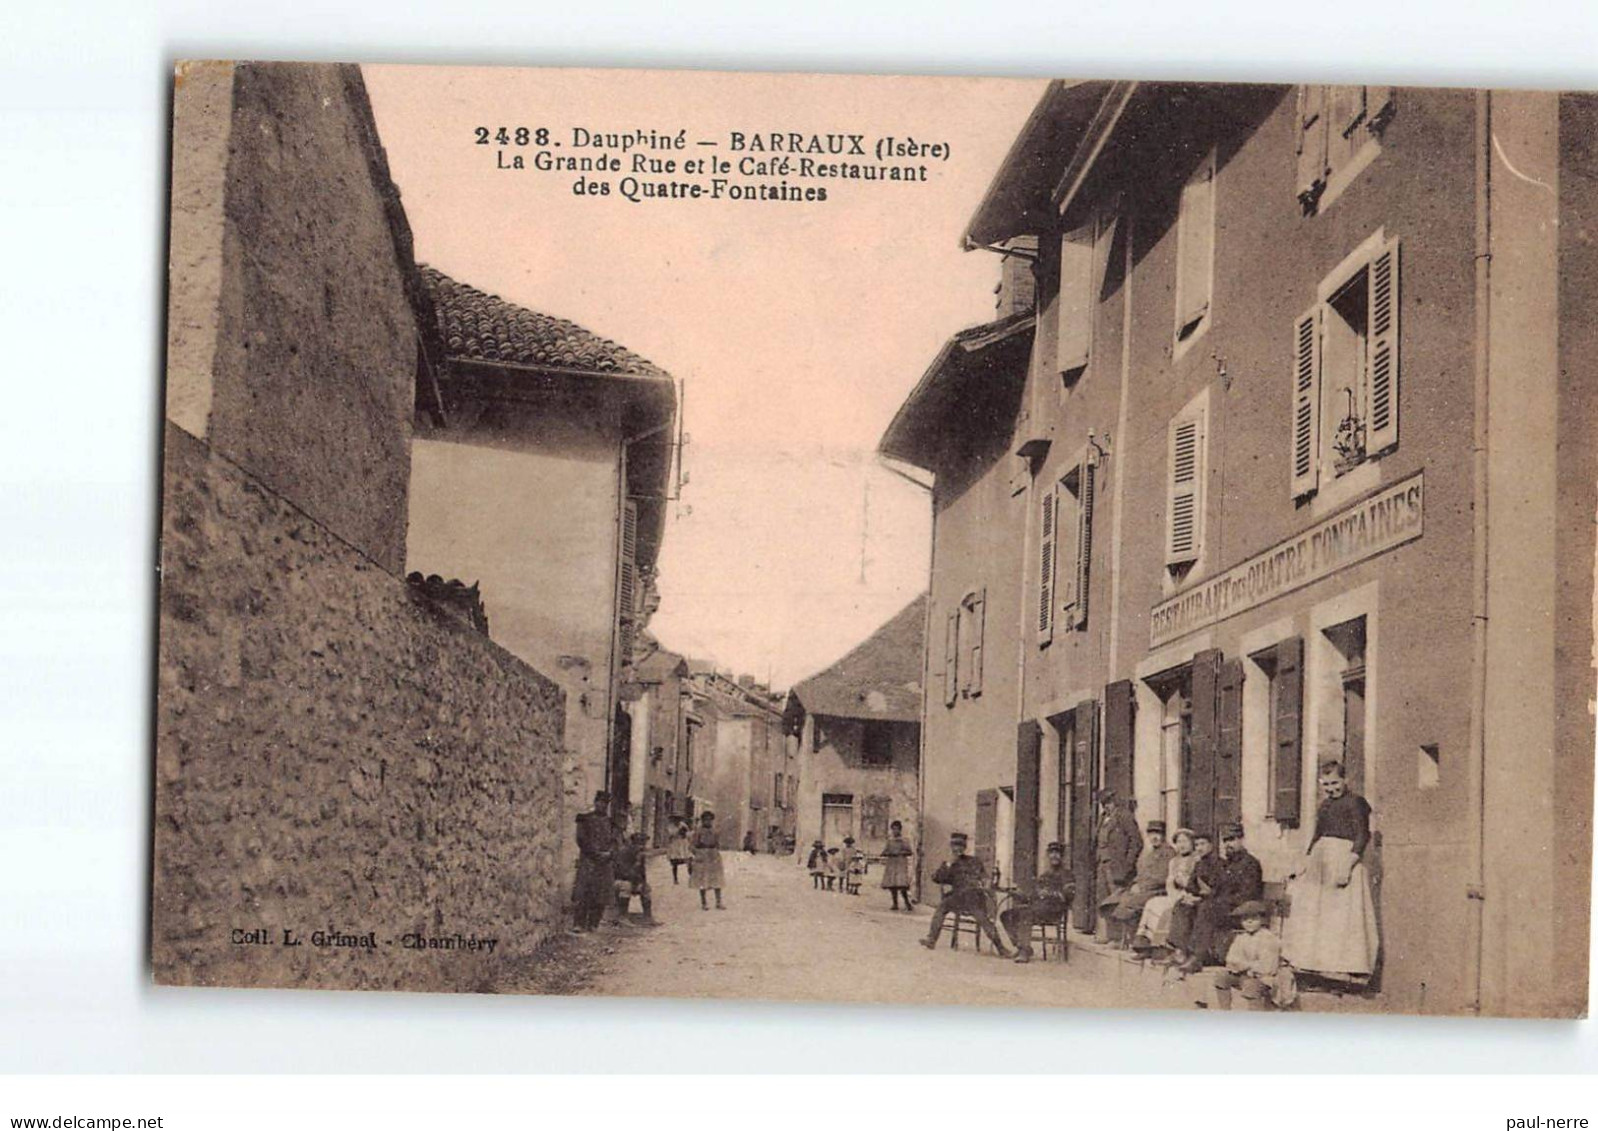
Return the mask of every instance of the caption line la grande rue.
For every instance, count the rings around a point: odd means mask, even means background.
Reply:
[[[952,159],[952,146],[947,141],[887,133],[735,130],[709,137],[691,137],[686,130],[645,129],[614,131],[576,126],[561,130],[539,125],[477,125],[472,142],[490,154],[494,170],[566,175],[572,194],[583,197],[619,197],[634,203],[650,200],[770,201],[819,203],[828,200],[828,185],[838,182],[928,184],[930,168]]]

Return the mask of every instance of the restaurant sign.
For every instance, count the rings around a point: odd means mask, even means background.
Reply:
[[[1233,615],[1255,607],[1421,536],[1423,520],[1423,474],[1418,473],[1340,512],[1186,592],[1154,606],[1151,617],[1151,647],[1157,647]]]

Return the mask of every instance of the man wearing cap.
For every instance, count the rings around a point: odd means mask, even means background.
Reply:
[[[1281,972],[1281,941],[1264,925],[1270,911],[1264,902],[1250,900],[1239,904],[1233,913],[1241,928],[1228,948],[1224,969],[1215,976],[1214,989],[1218,1009],[1231,1010],[1233,990],[1237,990],[1244,999],[1246,1010],[1266,1010],[1277,1001],[1279,976]]]
[[[1130,885],[1122,892],[1109,915],[1111,941],[1119,947],[1128,945],[1146,904],[1165,891],[1174,850],[1165,840],[1166,824],[1163,820],[1152,820],[1147,823],[1145,846],[1138,859],[1135,875]]]
[[[1101,914],[1098,930],[1101,940],[1107,940],[1109,933],[1108,915],[1114,908],[1121,894],[1135,878],[1139,856],[1143,843],[1135,818],[1113,789],[1103,789],[1098,794],[1101,816],[1096,843],[1096,871],[1094,895]]]
[[[939,903],[933,916],[929,935],[919,941],[930,950],[935,947],[948,915],[955,913],[971,915],[977,920],[978,927],[990,938],[999,957],[1012,957],[1012,953],[1006,948],[988,911],[988,895],[983,863],[966,852],[968,837],[964,832],[954,832],[950,837],[951,859],[938,866],[932,877],[934,883],[948,886],[950,890]]]
[[[1017,949],[1016,962],[1028,962],[1034,957],[1031,945],[1032,929],[1036,922],[1063,922],[1070,910],[1075,891],[1071,873],[1065,865],[1064,845],[1053,841],[1047,848],[1047,867],[1037,878],[1033,892],[1019,894],[1011,907],[1001,912],[1000,921]]]
[[[1263,875],[1260,863],[1244,847],[1241,823],[1233,822],[1221,827],[1219,856],[1210,881],[1211,892],[1198,905],[1194,920],[1190,958],[1186,970],[1196,971],[1206,964],[1224,962],[1233,928],[1233,917],[1238,907],[1246,902],[1260,900],[1263,895]]]
[[[615,836],[610,811],[610,794],[602,790],[595,793],[593,810],[576,816],[576,835],[579,853],[573,891],[574,931],[591,931],[597,929],[603,917],[606,905],[614,898],[613,858],[615,847]]]

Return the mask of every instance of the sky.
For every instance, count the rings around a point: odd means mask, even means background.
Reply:
[[[837,660],[927,587],[930,543],[928,493],[881,466],[874,448],[893,415],[952,332],[993,318],[998,262],[990,252],[961,250],[959,236],[1045,85],[1037,80],[371,66],[364,68],[379,130],[413,230],[418,259],[519,305],[567,318],[642,355],[683,381],[685,486],[669,517],[658,567],[661,604],[649,628],[667,648],[785,687]],[[717,148],[689,146],[685,156],[727,152],[729,133],[850,133],[946,143],[950,159],[930,162],[926,184],[800,180],[827,188],[826,202],[687,201],[578,196],[568,174],[498,170],[494,147],[473,144],[478,126],[548,128],[570,156],[574,126],[593,131],[655,130],[721,141]]]

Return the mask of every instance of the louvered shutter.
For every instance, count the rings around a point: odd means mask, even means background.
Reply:
[[[638,511],[636,502],[628,501],[624,503],[617,605],[619,620],[619,647],[621,664],[628,663],[632,652],[637,606],[637,549]]]
[[[1242,705],[1244,670],[1242,661],[1235,659],[1224,663],[1220,669],[1218,695],[1218,737],[1215,782],[1215,821],[1217,825],[1241,819]]]
[[[1169,429],[1168,482],[1167,565],[1179,565],[1196,561],[1200,554],[1203,513],[1202,487],[1204,428],[1203,412],[1197,411],[1184,414],[1173,421]]]
[[[1040,645],[1052,640],[1054,613],[1054,586],[1056,567],[1057,537],[1057,500],[1055,490],[1051,487],[1041,493],[1040,508],[1039,577],[1037,615],[1037,638]]]
[[[1078,930],[1094,930],[1099,894],[1094,891],[1096,867],[1096,815],[1094,809],[1094,795],[1098,781],[1097,764],[1099,720],[1099,704],[1092,699],[1083,701],[1075,707],[1072,779],[1072,826],[1070,834],[1072,849],[1071,865],[1077,892],[1073,916]]]
[[[1077,558],[1080,529],[1079,518],[1080,501],[1076,493],[1071,490],[1067,477],[1060,480],[1056,494],[1056,606],[1064,615],[1064,627],[1069,630],[1075,624],[1074,611],[1078,596],[1078,583]],[[1073,469],[1072,476],[1078,472]]]
[[[1038,867],[1041,728],[1036,721],[1028,720],[1018,724],[1015,788],[1015,809],[1012,866],[1012,883],[1028,893],[1034,890]]]
[[[948,613],[946,620],[944,667],[944,694],[946,706],[953,706],[958,696],[958,639],[959,617],[958,610]]]
[[[1292,637],[1277,644],[1274,682],[1275,704],[1275,733],[1273,737],[1274,785],[1270,816],[1283,826],[1296,827],[1300,821],[1302,789],[1302,717],[1304,644],[1301,637]]]
[[[1297,148],[1297,195],[1306,212],[1313,211],[1325,184],[1327,173],[1327,119],[1325,111],[1326,88],[1322,85],[1312,84],[1299,87],[1298,119],[1299,125]]]
[[[1399,241],[1395,239],[1386,244],[1370,263],[1368,285],[1369,382],[1367,403],[1366,454],[1374,456],[1396,447],[1399,439],[1400,353],[1399,349],[1400,275]]]
[[[976,796],[976,821],[974,835],[974,853],[984,866],[984,875],[990,875],[996,863],[998,791],[994,789],[981,790]]]
[[[1218,711],[1220,670],[1223,657],[1218,650],[1210,649],[1198,653],[1194,658],[1191,671],[1191,713],[1187,760],[1180,785],[1183,824],[1196,830],[1214,830],[1216,822],[1216,800],[1219,724]]]
[[[1057,301],[1057,369],[1062,374],[1070,374],[1086,366],[1090,357],[1093,306],[1094,231],[1092,225],[1064,235],[1061,242],[1059,287]]]
[[[1073,627],[1082,628],[1087,622],[1091,560],[1091,541],[1096,473],[1095,464],[1084,462],[1079,479],[1079,491],[1076,510],[1077,530],[1075,545],[1075,599],[1072,619]]]
[[[1211,274],[1214,240],[1214,158],[1208,158],[1182,191],[1178,227],[1178,329],[1184,330],[1193,326],[1209,311],[1211,296]]]
[[[966,686],[967,693],[971,696],[978,696],[982,693],[985,626],[985,587],[976,596],[969,606],[971,637],[968,654]]]
[[[1320,421],[1319,414],[1323,307],[1318,303],[1295,322],[1293,340],[1291,447],[1290,453],[1291,493],[1295,499],[1317,491],[1320,462]]]

